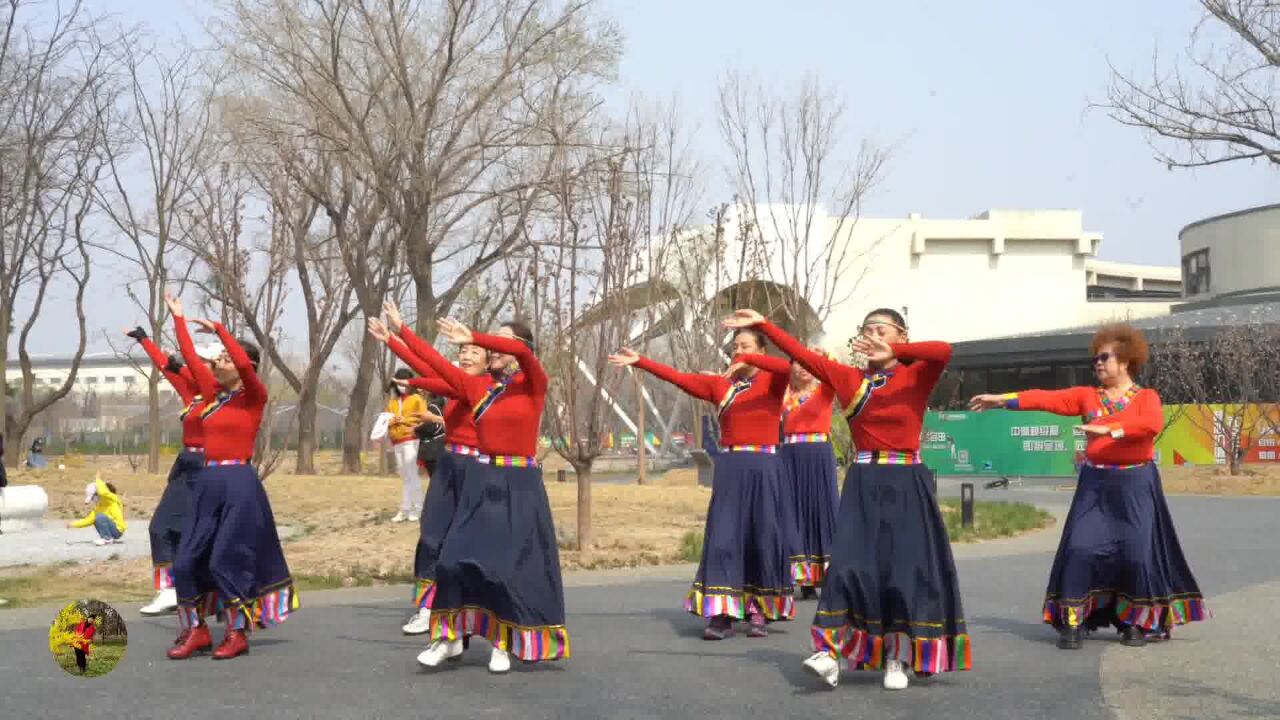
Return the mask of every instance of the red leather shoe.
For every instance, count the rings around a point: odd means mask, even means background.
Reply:
[[[217,660],[230,659],[249,652],[249,646],[245,632],[241,630],[228,629],[223,641],[213,653],[213,659]]]
[[[178,636],[173,647],[168,650],[167,655],[170,659],[180,660],[189,658],[195,653],[209,650],[213,646],[211,636],[207,625],[201,625],[184,631]]]

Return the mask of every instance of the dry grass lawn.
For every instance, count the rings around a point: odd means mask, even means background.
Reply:
[[[412,578],[412,563],[418,532],[417,523],[390,523],[400,500],[399,478],[375,475],[357,476],[332,474],[298,476],[279,470],[266,483],[278,524],[294,527],[295,534],[285,541],[285,552],[292,572],[305,587],[406,582]],[[690,530],[701,531],[711,491],[696,486],[693,471],[674,471],[643,486],[599,483],[592,486],[594,543],[587,550],[576,550],[576,483],[555,483],[554,465],[547,469],[547,488],[560,539],[562,565],[568,570],[680,563],[681,537]],[[49,525],[79,517],[87,510],[83,502],[84,487],[97,470],[123,494],[130,534],[146,533],[146,521],[163,491],[165,476],[134,472],[119,458],[69,458],[66,470],[13,473],[12,484],[40,484],[50,496]],[[65,599],[92,583],[96,595],[106,600],[144,599],[153,594],[147,558],[88,564],[70,563],[5,571],[0,580],[0,593],[27,606]],[[317,469],[337,471],[337,458],[327,455],[320,457]]]
[[[1166,493],[1186,494],[1253,495],[1280,496],[1280,465],[1249,464],[1244,466],[1241,475],[1232,476],[1224,466],[1194,466],[1162,467],[1160,471]]]

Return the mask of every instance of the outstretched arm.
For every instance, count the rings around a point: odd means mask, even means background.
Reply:
[[[195,381],[198,392],[206,399],[210,400],[216,396],[219,390],[219,384],[211,370],[196,353],[191,335],[187,326],[187,320],[182,314],[180,305],[176,305],[176,309],[173,313],[175,325],[174,329],[180,352]],[[175,299],[171,305],[172,310],[176,301]]]
[[[1064,416],[1084,416],[1087,411],[1087,398],[1095,390],[1085,387],[1074,387],[1061,390],[1028,390],[1014,393],[978,395],[971,399],[970,408],[976,411],[997,408],[1013,410],[1038,410]]]
[[[545,395],[548,387],[548,378],[543,367],[530,347],[522,341],[516,339],[473,332],[472,337],[474,344],[485,349],[514,356],[519,364],[529,384],[532,391],[535,395]]]
[[[678,387],[691,396],[713,403],[718,403],[728,388],[728,381],[717,375],[706,375],[680,372],[668,366],[652,360],[641,355],[634,366]]]
[[[238,341],[222,324],[216,323],[210,323],[237,371],[242,383],[242,392],[247,402],[252,405],[265,405],[268,400],[268,394],[266,386],[262,383],[257,373],[252,360]]]
[[[466,397],[466,389],[467,377],[466,373],[452,363],[437,351],[434,347],[419,336],[406,324],[402,326],[399,332],[399,337],[403,340],[409,351],[427,363],[429,369],[434,371],[434,375],[445,381],[452,389],[452,395],[458,397]]]
[[[860,369],[840,363],[810,349],[780,328],[767,321],[756,326],[780,349],[822,382],[833,386],[839,392],[851,395],[863,378],[863,373]]]
[[[1155,390],[1143,389],[1133,398],[1132,413],[1125,412],[1116,417],[1116,422],[1106,422],[1111,418],[1101,418],[1095,422],[1108,425],[1111,429],[1110,436],[1117,439],[1148,440],[1157,436],[1163,427],[1164,421],[1161,401]]]
[[[748,364],[771,373],[777,374],[788,375],[791,370],[791,363],[785,358],[774,356],[758,354],[741,354],[733,357],[733,362],[737,363],[739,362]]]
[[[140,328],[128,334],[136,339],[154,365],[162,374],[182,400],[184,404],[190,403],[195,395],[199,394],[192,375],[171,369],[170,360],[150,338]]]

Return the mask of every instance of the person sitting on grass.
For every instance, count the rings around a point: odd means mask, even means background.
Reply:
[[[94,545],[101,546],[123,542],[122,536],[127,526],[124,515],[122,502],[114,486],[103,481],[99,474],[93,483],[86,485],[85,503],[95,503],[94,508],[84,517],[67,525],[71,528],[82,528],[92,525],[97,531],[100,537],[94,540]]]

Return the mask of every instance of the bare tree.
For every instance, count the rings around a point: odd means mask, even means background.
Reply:
[[[743,289],[753,296],[737,300],[739,304],[749,304],[791,326],[802,339],[820,331],[830,311],[849,298],[870,266],[866,261],[876,243],[856,243],[853,232],[866,197],[883,176],[889,152],[864,140],[855,155],[847,158],[840,142],[846,131],[843,125],[846,107],[840,98],[823,89],[815,78],[805,79],[791,98],[772,95],[737,74],[730,74],[720,88],[719,117],[721,133],[734,161],[729,171],[735,185],[740,241],[737,271],[749,280],[770,282]]]
[[[184,286],[193,264],[182,262],[179,214],[190,200],[210,134],[210,111],[207,99],[196,86],[199,76],[190,51],[182,49],[173,60],[153,52],[126,46],[122,60],[129,88],[122,104],[122,126],[127,131],[127,142],[121,147],[107,144],[108,181],[97,191],[97,204],[118,232],[118,241],[105,244],[106,250],[130,267],[123,284],[127,296],[143,315],[151,337],[162,338],[169,314],[162,297],[166,289]],[[159,385],[163,375],[148,362],[136,364],[146,368],[149,436],[148,472],[159,472],[161,427]]]
[[[1207,340],[1192,340],[1180,328],[1161,340],[1159,352],[1155,353],[1147,375],[1166,403],[1182,404],[1185,417],[1212,440],[1223,464],[1227,465],[1232,475],[1239,475],[1244,457],[1263,434],[1275,434],[1275,417],[1280,408],[1280,331],[1273,325],[1255,323],[1228,325]]]
[[[33,418],[72,391],[87,340],[84,303],[90,275],[88,222],[92,208],[91,199],[102,170],[104,150],[116,133],[112,111],[120,85],[111,68],[114,57],[127,38],[101,33],[98,21],[83,11],[79,3],[41,14],[41,21],[24,21],[28,3],[9,0],[0,13],[0,83],[6,90],[0,94],[0,340],[0,366],[8,366],[8,339],[19,326],[17,348],[22,372],[17,411],[10,411],[8,393],[0,394],[0,411],[6,418],[5,434],[9,447],[20,447]],[[55,388],[36,387],[28,344],[54,285],[71,293],[78,339],[68,375]],[[7,460],[14,465],[20,453],[12,452]],[[25,318],[19,318],[20,305],[26,312]]]
[[[1183,62],[1170,65],[1154,55],[1149,75],[1140,76],[1113,68],[1107,101],[1101,104],[1117,122],[1145,131],[1157,158],[1171,168],[1201,167],[1242,160],[1264,160],[1280,165],[1280,127],[1275,120],[1280,111],[1280,5],[1272,0],[1199,0],[1205,15],[1192,31]]]

